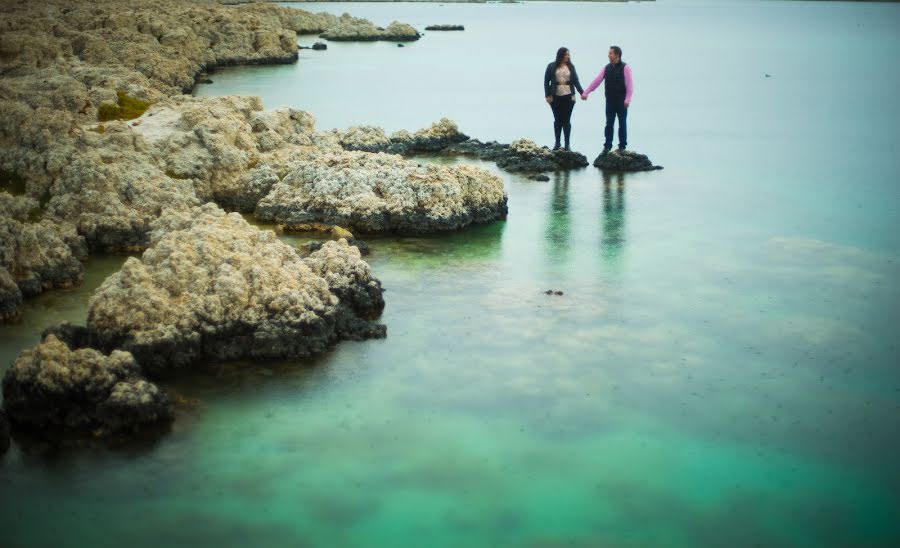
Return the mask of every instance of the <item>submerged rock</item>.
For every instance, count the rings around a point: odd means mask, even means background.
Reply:
[[[504,218],[507,213],[507,199],[501,179],[484,170],[471,166],[421,165],[394,155],[343,152],[323,155],[314,160],[300,163],[257,206],[256,215],[259,219],[280,224],[287,230],[313,223],[335,224],[366,233],[422,233],[455,230],[473,223],[482,223]]]
[[[645,171],[660,170],[664,168],[653,165],[648,156],[627,150],[612,150],[603,152],[594,160],[593,166],[608,171],[636,172]]]
[[[172,419],[172,413],[167,396],[156,386],[143,378],[138,365],[130,353],[116,350],[107,356],[93,349],[73,350],[51,334],[39,345],[22,353],[3,377],[2,386],[5,409],[16,428],[31,429],[51,429],[94,430],[98,428],[108,432],[136,431],[146,426]]]
[[[412,26],[395,21],[386,28],[379,27],[366,20],[350,18],[339,22],[320,35],[321,38],[332,41],[414,41],[419,39],[421,35]]]
[[[331,290],[330,282],[346,276],[341,269],[350,268],[359,273],[365,269],[348,258],[344,263],[334,262],[336,271],[312,270],[294,248],[278,240],[273,232],[257,230],[236,213],[227,214],[211,203],[189,211],[166,213],[153,226],[151,245],[141,259],[129,258],[120,271],[106,279],[90,300],[87,326],[99,347],[107,349],[117,348],[131,352],[146,372],[154,372],[187,365],[201,359],[282,358],[312,355],[339,338],[357,337],[345,310],[374,310],[378,306],[361,307],[357,301],[343,303]],[[351,278],[364,286],[335,292],[352,296],[361,293],[372,296],[378,281],[360,274]]]
[[[326,44],[322,42],[316,42],[312,45],[311,49],[313,50],[320,51],[327,50],[327,44]]]

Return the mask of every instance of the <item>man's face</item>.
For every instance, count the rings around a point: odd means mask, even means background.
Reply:
[[[618,63],[619,61],[619,57],[613,49],[610,49],[608,55],[609,61],[614,64]]]

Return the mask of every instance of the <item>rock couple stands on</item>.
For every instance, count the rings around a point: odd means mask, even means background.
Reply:
[[[627,150],[614,150],[603,152],[594,160],[593,165],[605,171],[634,172],[659,170],[663,169],[662,166],[656,166],[649,160],[648,156]]]

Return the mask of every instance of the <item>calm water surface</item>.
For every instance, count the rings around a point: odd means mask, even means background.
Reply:
[[[621,45],[636,77],[630,144],[667,168],[662,172],[606,177],[592,168],[559,175],[542,184],[503,173],[509,197],[509,220],[448,235],[423,238],[372,238],[370,263],[385,287],[387,340],[342,343],[321,357],[305,362],[213,364],[166,387],[197,404],[176,420],[172,433],[149,448],[68,452],[52,456],[13,449],[0,465],[0,525],[5,545],[103,546],[214,543],[224,546],[890,546],[900,544],[900,275],[899,102],[900,5],[829,2],[659,2],[634,4],[315,4],[297,7],[367,17],[378,23],[465,24],[465,33],[428,33],[417,43],[330,44],[326,52],[303,51],[297,65],[220,70],[196,95],[256,94],[269,106],[289,105],[313,111],[321,129],[364,123],[412,130],[448,115],[473,137],[505,141],[524,136],[549,145],[552,119],[537,83],[558,45],[569,46],[584,84],[598,72],[611,42]],[[83,320],[89,293],[125,259],[92,259],[84,286],[30,300],[21,323],[0,328],[0,368],[37,340],[41,328],[62,319]],[[573,146],[593,158],[601,145],[602,94],[575,106]],[[309,236],[284,237],[299,246]]]

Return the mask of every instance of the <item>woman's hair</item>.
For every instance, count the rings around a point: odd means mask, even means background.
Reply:
[[[562,64],[566,54],[570,51],[565,47],[560,47],[557,52],[555,64],[558,69]]]

